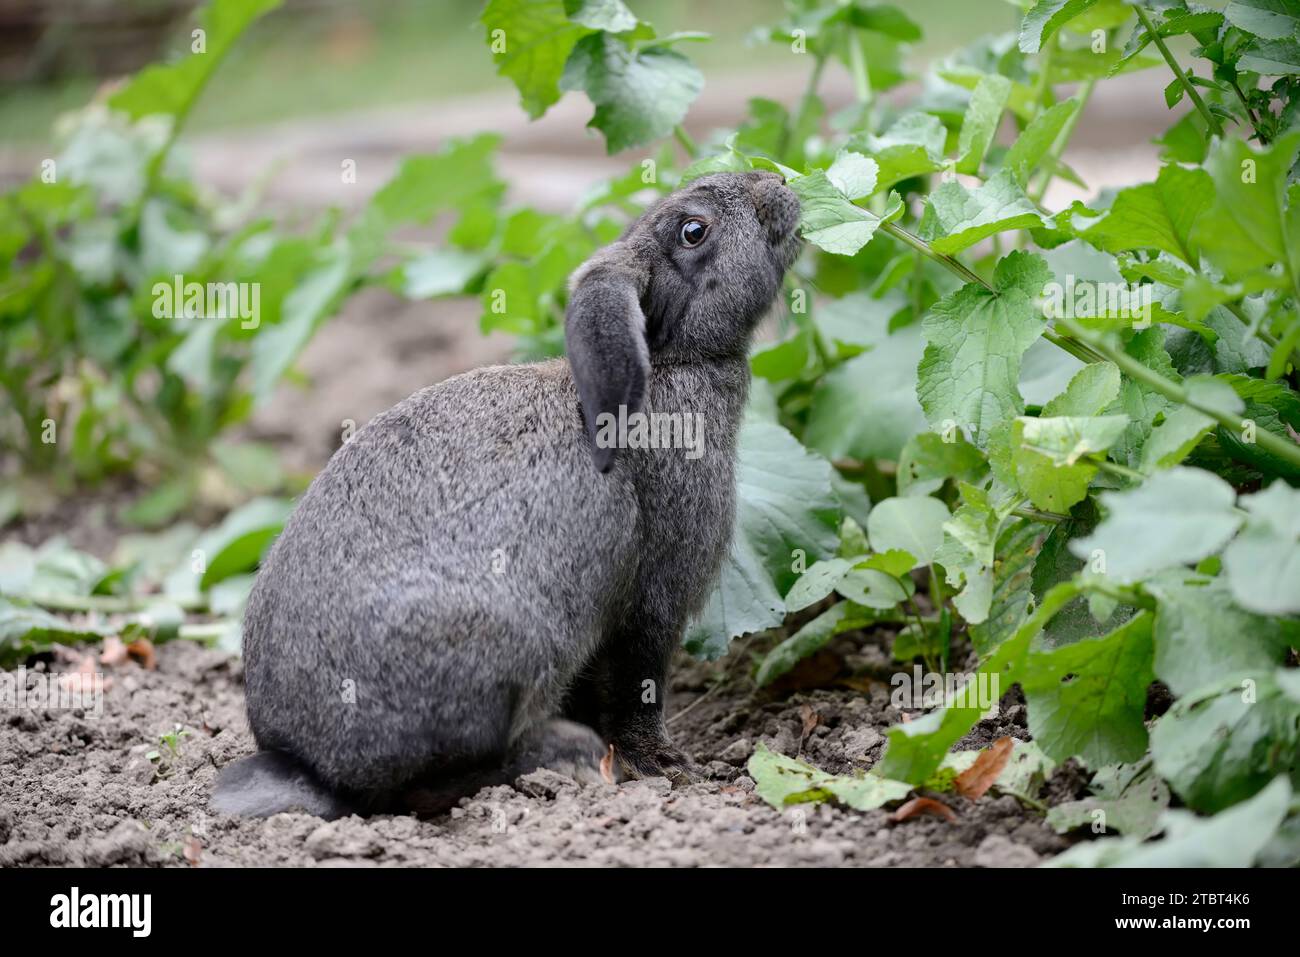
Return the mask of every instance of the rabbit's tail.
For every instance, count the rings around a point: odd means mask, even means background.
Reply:
[[[210,803],[211,807],[219,813],[256,817],[265,817],[292,810],[300,810],[330,821],[354,813],[353,808],[344,800],[325,786],[303,765],[286,753],[275,751],[261,751],[235,761],[221,769]]]

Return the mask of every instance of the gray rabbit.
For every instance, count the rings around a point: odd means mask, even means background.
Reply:
[[[747,352],[753,330],[776,296],[799,248],[797,198],[774,173],[709,174],[661,200],[572,275],[566,321],[566,360],[478,369],[422,390],[376,418],[339,449],[309,488],[264,562],[245,612],[244,651],[248,718],[260,752],[223,768],[211,803],[217,811],[261,816],[297,807],[324,817],[398,809],[437,813],[465,794],[543,766],[594,779],[611,743],[618,775],[691,777],[692,761],[668,739],[663,716],[667,668],[689,619],[705,602],[730,542],[734,517],[736,436],[749,383]],[[669,412],[702,425],[702,444],[687,450],[612,435],[611,422]]]

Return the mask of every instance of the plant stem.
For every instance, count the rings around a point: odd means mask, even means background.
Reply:
[[[673,129],[673,136],[682,147],[690,159],[695,159],[698,155],[698,149],[697,145],[681,124],[676,124]]]
[[[1093,459],[1093,464],[1097,465],[1101,470],[1126,478],[1132,481],[1141,482],[1145,481],[1149,477],[1138,471],[1122,465],[1110,461],[1106,459]]]
[[[872,96],[869,75],[867,71],[859,33],[856,29],[851,29],[848,42],[851,71],[854,83],[855,95],[859,103],[867,104],[871,102]]]
[[[1069,516],[1057,513],[1039,510],[1028,506],[1021,506],[1012,510],[1013,515],[1036,522],[1052,524],[1061,524],[1069,520]]]
[[[1071,319],[1059,317],[1057,323],[1064,326],[1074,338],[1084,341],[1101,356],[1116,364],[1123,374],[1169,399],[1189,407],[1211,418],[1225,428],[1240,434],[1247,429],[1247,421],[1239,416],[1193,401],[1182,386],[1169,380],[1103,338],[1094,335]],[[1256,428],[1256,442],[1267,451],[1300,468],[1300,445],[1281,438],[1266,429]]]
[[[942,265],[967,283],[978,283],[991,292],[997,292],[990,284],[953,257],[936,252],[930,245],[904,228],[892,222],[881,224],[881,230],[901,241],[915,250]]]
[[[1268,145],[1269,141],[1259,127],[1258,117],[1249,106],[1244,94],[1236,80],[1233,80],[1230,84],[1251,124],[1257,137],[1262,145]]]
[[[1223,137],[1223,130],[1217,119],[1209,110],[1187,75],[1180,66],[1144,8],[1136,4],[1133,9],[1159,51],[1192,102],[1204,118],[1211,133],[1216,136]]]

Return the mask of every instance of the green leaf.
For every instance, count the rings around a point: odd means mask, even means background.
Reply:
[[[102,639],[108,632],[90,625],[76,625],[38,608],[21,606],[0,598],[0,666],[7,667],[20,663],[30,656],[48,651],[54,644],[71,644]]]
[[[633,50],[615,36],[602,32],[583,37],[574,47],[560,81],[563,90],[584,90],[596,109],[587,126],[599,129],[605,136],[607,152],[611,154],[665,137],[684,119],[689,108],[703,87],[703,76],[685,56],[663,45],[646,46]]]
[[[793,569],[797,550],[814,560],[833,556],[838,538],[827,520],[837,512],[836,500],[830,484],[831,466],[802,447],[784,428],[765,421],[749,421],[741,427],[738,441],[736,525],[730,554],[724,562],[719,581],[701,614],[688,626],[685,644],[693,654],[715,658],[724,653],[732,637],[772,627],[784,621],[785,607],[782,597],[798,577]]]
[[[194,545],[194,552],[202,557],[202,566],[193,566],[187,559],[184,571],[193,577],[194,585],[204,592],[223,579],[255,569],[281,530],[293,507],[293,503],[282,499],[260,498],[252,501],[228,514],[221,524],[201,535]]]
[[[1105,216],[1081,234],[1085,240],[1111,253],[1136,249],[1156,249],[1171,254],[1191,266],[1196,266],[1198,262],[1190,236],[1194,225],[1213,202],[1214,190],[1209,176],[1202,170],[1169,165],[1162,168],[1154,183],[1149,183],[1121,190]]]
[[[1150,739],[1157,770],[1189,807],[1208,813],[1219,812],[1255,795],[1279,774],[1289,773],[1296,767],[1300,744],[1300,705],[1284,694],[1270,671],[1228,677],[1198,692],[1181,697],[1156,724]]]
[[[565,11],[569,19],[584,26],[594,29],[617,33],[633,30],[639,24],[635,15],[621,0],[565,0],[564,5]]]
[[[832,182],[825,171],[815,170],[793,180],[788,185],[799,197],[801,205],[800,229],[804,238],[825,251],[839,255],[852,256],[870,241],[881,224],[899,218],[904,211],[900,198],[893,196],[884,214],[880,216],[853,204]]]
[[[1106,636],[1090,638],[1049,650],[1031,650],[1021,680],[1027,703],[1030,733],[1046,754],[1059,762],[1075,756],[1091,767],[1140,759],[1146,752],[1147,732],[1143,721],[1147,688],[1152,680],[1152,615],[1142,612]]]
[[[763,660],[755,676],[755,682],[758,687],[765,687],[792,669],[800,661],[814,653],[830,641],[835,635],[870,624],[873,619],[850,602],[837,603],[804,625],[770,651]]]
[[[977,175],[983,159],[995,136],[1012,87],[1011,81],[1005,77],[994,74],[988,74],[981,78],[972,94],[959,134],[956,172]]]
[[[1049,401],[1044,405],[1041,413],[1043,417],[1070,416],[1099,416],[1119,395],[1121,380],[1119,368],[1110,362],[1097,362],[1086,365],[1073,376],[1064,392]]]
[[[989,502],[987,492],[965,484],[962,489],[964,502],[943,525],[944,541],[934,555],[934,560],[944,567],[948,584],[955,587],[962,586],[962,591],[952,599],[954,606],[970,624],[980,624],[988,618],[993,596],[995,547],[1003,517]]]
[[[1241,497],[1239,503],[1249,514],[1244,528],[1224,551],[1224,566],[1233,597],[1243,608],[1265,615],[1280,615],[1300,612],[1300,492],[1278,479],[1263,491]],[[1300,642],[1293,639],[1291,645],[1300,646]]]
[[[1292,281],[1300,276],[1300,243],[1291,239],[1300,223],[1300,212],[1287,210],[1286,195],[1288,176],[1300,147],[1300,131],[1294,131],[1276,139],[1267,149],[1257,152],[1238,139],[1222,139],[1212,147],[1206,165],[1213,182],[1213,204],[1199,220],[1192,239],[1227,279],[1242,279],[1254,272],[1269,270],[1279,263]]]
[[[1012,427],[1013,467],[1020,488],[1037,508],[1062,513],[1084,498],[1098,467],[1083,456],[1104,452],[1122,435],[1128,424],[1127,415],[1082,417],[1018,418]]]
[[[1001,531],[995,546],[995,563],[991,603],[986,621],[970,625],[968,632],[972,645],[979,654],[986,655],[1012,635],[1026,620],[1032,595],[1031,585],[1041,527],[1033,522],[1025,520],[1013,520]]]
[[[1100,825],[1105,832],[1115,831],[1139,840],[1144,840],[1160,832],[1162,815],[1168,807],[1170,800],[1169,790],[1159,776],[1152,771],[1149,761],[1136,764],[1125,764],[1099,768],[1090,785],[1090,796],[1081,800],[1066,802],[1048,809],[1046,822],[1060,834],[1080,827]]]
[[[850,141],[852,147],[862,150],[876,162],[878,168],[875,191],[884,191],[903,180],[941,170],[945,166],[944,153],[946,132],[939,118],[929,113],[910,112],[902,115],[881,135],[856,137]]]
[[[1288,76],[1300,72],[1300,44],[1294,37],[1280,40],[1259,40],[1247,47],[1236,64],[1239,69],[1267,76]]]
[[[1008,151],[1004,159],[1004,167],[1012,171],[1021,187],[1025,187],[1029,177],[1048,154],[1064,128],[1071,120],[1080,107],[1081,101],[1075,97],[1056,104],[1037,115],[1021,133]]]
[[[937,550],[944,542],[944,524],[950,517],[948,507],[937,499],[925,496],[887,498],[875,504],[868,518],[867,534],[875,552],[887,552],[898,549],[909,553],[914,559],[913,567],[929,564]]]
[[[848,199],[853,200],[868,196],[874,191],[878,169],[877,164],[860,153],[848,150],[839,150],[832,164],[826,171],[826,176],[835,188]]]
[[[1208,819],[1183,810],[1168,810],[1162,814],[1159,824],[1165,836],[1159,841],[1144,843],[1138,837],[1106,838],[1078,844],[1048,863],[1053,867],[1105,867],[1164,868],[1249,867],[1256,862],[1272,840],[1287,813],[1292,794],[1291,787],[1285,777],[1279,776],[1255,797]]]
[[[254,21],[281,4],[281,0],[212,0],[198,16],[205,43],[203,52],[193,52],[174,63],[150,65],[139,72],[124,86],[109,96],[109,105],[134,119],[164,113],[180,123],[233,44]]]
[[[945,441],[945,436],[931,431],[918,431],[907,440],[898,458],[897,487],[900,495],[929,495],[940,488],[946,479],[955,477],[972,482],[986,467],[984,456],[955,429],[951,435],[952,441]]]
[[[1177,696],[1188,695],[1219,680],[1225,674],[1266,671],[1285,662],[1289,648],[1300,643],[1300,622],[1254,614],[1235,603],[1227,583],[1220,579],[1169,571],[1144,583],[1143,588],[1159,601],[1154,630],[1156,675]],[[1269,568],[1260,564],[1253,569],[1266,576]]]
[[[1119,582],[1133,582],[1165,568],[1196,562],[1220,550],[1237,530],[1242,520],[1234,508],[1235,493],[1230,485],[1213,474],[1197,469],[1177,467],[1156,474],[1138,488],[1123,492],[1105,493],[1100,497],[1108,515],[1091,535],[1071,542],[1070,549],[1075,556],[1091,561],[1098,550],[1104,558],[1106,577]]]
[[[833,593],[841,580],[854,567],[855,559],[840,557],[834,557],[815,562],[804,571],[787,592],[785,598],[786,612],[794,612],[799,611],[824,599]]]
[[[863,462],[881,458],[896,462],[907,438],[926,427],[926,417],[917,400],[917,365],[923,351],[920,326],[911,325],[889,334],[883,329],[873,329],[862,339],[875,341],[868,350],[839,365],[821,378],[814,390],[804,436],[805,443],[832,461],[848,456]],[[835,305],[850,304],[849,297]]]
[[[869,774],[855,777],[831,775],[804,763],[772,751],[760,743],[747,764],[748,775],[754,780],[756,793],[774,808],[783,809],[794,804],[832,799],[860,811],[872,810],[892,801],[901,800],[913,790],[910,785]]]
[[[522,105],[532,119],[537,119],[561,97],[559,83],[570,55],[578,41],[590,33],[590,29],[569,19],[562,0],[490,0],[479,17],[486,30],[486,41],[492,50],[498,74],[509,78],[519,91]]]
[[[972,728],[984,713],[979,707],[954,705],[889,728],[887,748],[875,770],[886,777],[919,785],[930,778],[952,746]],[[1062,606],[1079,594],[1078,586],[1064,582],[1047,594],[1032,616],[1027,620],[981,664],[976,680],[983,674],[990,683],[993,675],[997,675],[1000,689],[1004,691],[1015,681],[1021,680],[1021,672],[1030,641]]]
[[[1023,412],[1023,402],[1017,388],[1021,356],[1042,333],[1045,324],[1033,301],[1052,274],[1041,257],[1016,250],[997,264],[992,291],[970,283],[934,305],[921,324],[927,344],[918,369],[917,395],[930,423],[942,433],[951,423],[968,432],[976,447],[986,448],[991,430]]]
[[[936,252],[949,255],[959,252],[996,233],[1012,230],[1047,227],[1049,223],[1043,219],[1037,207],[1025,194],[1013,171],[1003,168],[974,190],[969,189],[956,180],[945,181],[929,195],[918,229],[921,238],[927,241]]]
[[[1281,39],[1293,37],[1300,33],[1300,7],[1292,0],[1230,0],[1223,10],[1223,16],[1233,25],[1246,32],[1265,39]]]
[[[1071,20],[1085,12],[1095,4],[1098,0],[1038,0],[1025,16],[1022,22],[1019,35],[1019,49],[1024,53],[1030,54],[1039,52],[1043,44],[1057,31]]]

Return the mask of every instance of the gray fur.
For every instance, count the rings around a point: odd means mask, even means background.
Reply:
[[[286,780],[307,769],[324,791],[365,810],[390,806],[412,790],[475,784],[530,763],[596,750],[580,731],[549,720],[561,714],[586,723],[614,745],[624,773],[690,775],[691,761],[669,741],[662,717],[668,662],[689,618],[703,605],[729,544],[734,516],[735,440],[748,386],[747,349],[754,327],[774,299],[797,250],[798,201],[775,174],[751,173],[707,176],[662,200],[574,274],[566,323],[567,361],[482,368],[424,389],[374,419],[339,450],[311,485],[263,564],[243,619],[248,718],[259,748],[292,756]],[[702,414],[704,455],[691,460],[682,449],[595,448],[594,420],[619,407]],[[232,765],[221,777],[216,805],[239,809],[239,774]],[[691,249],[679,243],[680,224],[691,215],[708,221],[706,240]],[[252,814],[277,809],[262,796]]]

